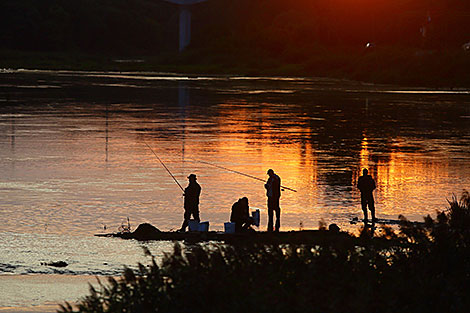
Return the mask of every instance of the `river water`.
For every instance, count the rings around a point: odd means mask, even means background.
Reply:
[[[172,243],[143,243],[92,237],[96,233],[114,231],[129,218],[132,228],[143,222],[149,222],[162,230],[175,230],[181,226],[183,197],[179,188],[146,145],[150,145],[184,188],[188,174],[195,173],[202,188],[200,209],[202,221],[210,221],[210,230],[223,230],[223,223],[229,220],[231,206],[239,197],[248,196],[252,208],[261,210],[261,231],[266,228],[266,197],[262,182],[221,169],[226,168],[264,179],[269,167],[279,174],[283,185],[298,191],[284,190],[281,199],[281,230],[317,229],[319,221],[338,224],[342,229],[353,232],[359,227],[349,223],[351,218],[362,215],[358,191],[355,187],[362,168],[368,168],[377,183],[375,194],[378,217],[396,219],[400,213],[411,220],[422,220],[423,216],[446,208],[447,200],[470,187],[470,92],[466,90],[434,90],[401,88],[327,79],[268,77],[186,76],[160,73],[130,73],[5,70],[0,73],[0,261],[0,274],[17,274],[118,275],[124,265],[132,266],[146,260],[140,245],[146,245],[157,256],[171,249]],[[33,300],[0,295],[0,306],[34,304],[48,299],[37,297]],[[63,270],[49,268],[40,262],[66,260],[70,265]]]

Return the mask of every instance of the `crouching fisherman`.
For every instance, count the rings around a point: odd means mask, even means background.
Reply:
[[[190,174],[188,177],[189,182],[188,186],[184,189],[184,222],[178,232],[185,232],[187,227],[189,223],[189,220],[192,216],[196,221],[200,222],[199,211],[199,199],[201,191],[201,186],[197,183],[197,179],[195,174]]]
[[[249,216],[249,206],[247,197],[243,197],[236,202],[232,205],[230,221],[235,224],[235,232],[255,231],[251,227],[254,223],[253,218]]]

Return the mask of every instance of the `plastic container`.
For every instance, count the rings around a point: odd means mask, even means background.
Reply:
[[[207,221],[199,223],[198,231],[203,232],[208,232],[209,228],[209,223],[210,222]]]
[[[189,227],[189,231],[193,232],[195,231],[199,231],[199,223],[200,225],[199,221],[190,219],[188,223]]]
[[[235,233],[235,223],[229,222],[228,222],[224,223],[225,234],[226,233],[231,234]]]
[[[258,209],[254,210],[256,211],[252,211],[253,224],[258,227],[259,227],[260,223],[260,210]]]

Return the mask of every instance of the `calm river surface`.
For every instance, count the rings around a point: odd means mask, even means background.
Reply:
[[[446,200],[470,187],[470,92],[399,88],[325,79],[242,77],[191,77],[157,73],[122,73],[47,71],[2,71],[0,75],[0,223],[0,274],[62,273],[76,275],[116,275],[124,264],[133,265],[144,258],[139,243],[93,237],[93,233],[115,231],[129,216],[132,227],[147,221],[162,230],[177,229],[182,224],[182,192],[145,144],[150,145],[183,186],[187,184],[187,175],[195,172],[202,187],[200,210],[202,220],[210,221],[210,230],[221,230],[229,218],[231,205],[240,197],[248,196],[251,207],[261,209],[261,231],[266,228],[266,199],[263,183],[210,165],[206,162],[265,179],[267,169],[271,168],[280,175],[283,184],[299,192],[284,191],[281,198],[281,230],[318,228],[318,222],[335,223],[349,231],[355,231],[358,226],[349,224],[350,218],[361,215],[359,194],[355,186],[361,169],[367,167],[378,184],[375,194],[378,218],[396,218],[400,213],[413,221],[446,208]],[[72,264],[62,272],[42,266],[40,262],[65,260]],[[156,255],[171,250],[172,243],[146,243]],[[0,305],[17,305],[19,300],[3,300],[0,293]]]

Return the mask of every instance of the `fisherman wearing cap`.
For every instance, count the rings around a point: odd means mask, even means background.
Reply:
[[[180,232],[185,232],[187,227],[189,223],[189,219],[190,219],[192,215],[195,220],[200,221],[199,212],[199,198],[201,191],[201,186],[197,183],[197,179],[195,174],[190,174],[188,177],[189,182],[188,186],[184,189],[184,221],[180,230]]]
[[[280,227],[280,204],[281,180],[279,176],[275,174],[273,170],[269,169],[266,173],[270,176],[265,185],[267,192],[268,202],[267,200],[268,212],[268,226],[267,231],[272,233],[273,229],[273,217],[274,211],[276,214],[276,221],[274,231],[278,232]]]

